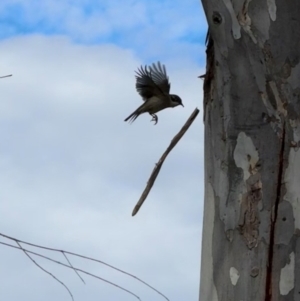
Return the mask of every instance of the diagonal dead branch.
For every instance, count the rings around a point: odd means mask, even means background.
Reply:
[[[151,175],[143,192],[132,213],[133,217],[139,210],[143,203],[147,197],[155,181],[164,162],[166,158],[171,151],[176,145],[189,128],[197,116],[199,112],[199,108],[196,108],[191,115],[179,132],[175,135],[170,144],[166,150],[163,154],[153,170]]]
[[[18,244],[19,248],[15,247],[18,249],[22,250],[29,259],[40,269],[47,274],[51,276],[55,280],[63,286],[64,286],[66,290],[67,290],[73,301],[74,301],[74,298],[70,290],[64,283],[51,273],[38,264],[28,253],[30,253],[22,247],[20,243],[17,241],[15,242]]]

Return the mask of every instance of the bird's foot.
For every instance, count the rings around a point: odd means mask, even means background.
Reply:
[[[158,121],[158,118],[156,114],[151,114],[152,118],[152,119],[150,120],[155,122],[154,125],[156,125]]]

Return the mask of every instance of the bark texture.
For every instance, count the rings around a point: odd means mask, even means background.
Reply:
[[[207,50],[207,69],[204,84],[205,160],[205,198],[200,291],[199,301],[285,301],[300,300],[300,0],[202,0],[209,26],[210,33]]]

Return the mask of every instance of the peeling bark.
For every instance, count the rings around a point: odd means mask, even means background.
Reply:
[[[300,300],[300,2],[295,0],[202,0],[209,26],[209,37],[207,51],[207,68],[204,83],[205,161],[205,196],[200,289],[199,300],[204,301],[278,301]]]

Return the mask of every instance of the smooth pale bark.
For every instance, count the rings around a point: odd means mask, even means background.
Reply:
[[[202,0],[209,25],[210,35],[207,52],[207,70],[204,83],[205,141],[205,196],[200,293],[199,301],[225,301],[300,300],[300,63],[300,1],[294,0],[232,0]]]

